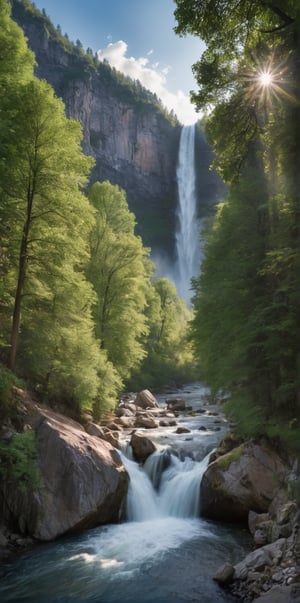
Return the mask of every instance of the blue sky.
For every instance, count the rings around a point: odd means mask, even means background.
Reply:
[[[155,92],[169,110],[173,109],[182,123],[190,123],[197,120],[194,108],[189,101],[189,91],[198,88],[192,74],[191,65],[199,59],[204,49],[204,45],[199,38],[188,36],[182,38],[174,34],[173,28],[176,24],[174,14],[175,5],[173,0],[35,0],[35,4],[40,10],[44,8],[54,25],[60,24],[63,33],[67,33],[74,42],[79,38],[85,49],[90,46],[94,52],[99,52],[99,58],[108,60],[115,67],[135,79],[139,79],[144,86]]]

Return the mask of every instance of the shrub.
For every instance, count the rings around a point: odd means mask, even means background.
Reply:
[[[37,457],[36,436],[34,432],[28,432],[24,433],[16,433],[9,442],[0,442],[0,475],[3,480],[7,481],[11,480],[17,482],[20,489],[25,490],[36,487],[40,484],[41,477],[37,462]]]
[[[19,382],[14,374],[10,371],[0,364],[0,420],[4,419],[11,414],[14,408],[15,404],[15,398],[13,390],[13,386],[19,385]]]

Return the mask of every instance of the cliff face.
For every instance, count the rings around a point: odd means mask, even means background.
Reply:
[[[179,124],[170,121],[152,100],[153,95],[143,90],[139,84],[118,78],[118,74],[107,65],[96,62],[93,56],[85,57],[76,46],[64,46],[57,38],[54,28],[50,29],[48,19],[34,12],[28,12],[20,0],[14,0],[12,6],[12,16],[24,30],[29,46],[35,53],[37,64],[36,71],[37,76],[47,80],[54,88],[57,95],[63,99],[68,116],[78,119],[82,123],[84,140],[83,145],[84,151],[95,158],[96,164],[91,177],[92,181],[108,180],[113,184],[117,184],[125,190],[129,207],[136,215],[139,233],[143,236],[144,243],[153,247],[164,248],[171,254],[173,245],[177,188],[176,183],[176,165],[180,131]]]
[[[96,162],[91,177],[91,182],[108,180],[125,190],[129,207],[135,214],[137,222],[137,234],[141,234],[145,245],[150,246],[155,254],[163,252],[171,260],[174,256],[176,221],[177,195],[176,170],[181,126],[175,119],[168,116],[155,96],[143,88],[139,82],[134,82],[97,60],[91,53],[84,53],[80,45],[74,45],[54,27],[46,15],[33,8],[29,9],[24,0],[12,0],[12,16],[23,29],[28,40],[28,44],[36,56],[36,75],[48,81],[53,87],[57,95],[63,99],[68,116],[80,120],[83,130],[83,148],[86,153],[93,156]],[[196,157],[198,209],[199,218],[205,216],[224,192],[224,187],[216,172],[209,170],[213,156],[202,132],[197,128],[195,149]]]

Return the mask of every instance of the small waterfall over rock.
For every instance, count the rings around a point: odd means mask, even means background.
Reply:
[[[168,428],[168,442],[165,443],[165,428],[161,428],[156,440],[157,450],[150,456],[142,467],[128,457],[131,451],[127,436],[123,449],[127,453],[119,452],[130,476],[130,481],[127,502],[127,521],[109,525],[103,525],[76,535],[67,536],[42,546],[21,556],[0,580],[0,603],[127,603],[183,603],[195,601],[203,603],[232,603],[232,598],[226,591],[222,591],[213,579],[217,567],[227,561],[235,563],[241,559],[249,549],[244,532],[229,526],[215,525],[199,516],[199,498],[201,479],[209,457],[201,460],[207,449],[211,450],[219,442],[219,432],[211,432],[210,446],[204,444],[210,430],[203,432],[199,430],[199,415],[195,412],[195,416],[184,417],[191,430],[194,441],[193,450],[189,447],[193,442],[185,440],[185,434],[175,434],[172,428]],[[203,388],[189,389],[184,393],[189,401],[194,400],[193,406],[202,405]],[[204,420],[209,425],[212,417]],[[200,456],[195,452],[203,450]]]
[[[144,521],[169,517],[186,518],[195,518],[200,516],[200,485],[202,476],[208,464],[209,454],[200,462],[195,461],[189,457],[181,460],[167,450],[163,449],[159,452],[154,453],[146,460],[143,470],[138,464],[122,455],[122,460],[130,476],[130,480],[127,498],[127,517],[129,521]]]
[[[189,302],[191,297],[191,278],[199,274],[201,257],[200,248],[200,222],[197,218],[196,182],[195,173],[195,131],[196,125],[192,125],[183,127],[181,132],[179,150],[178,164],[176,173],[177,177],[178,193],[177,227],[176,238],[176,251],[177,259],[175,269],[174,279],[178,293],[182,298]]]

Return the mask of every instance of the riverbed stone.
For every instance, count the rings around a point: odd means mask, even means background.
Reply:
[[[221,585],[225,585],[231,582],[235,571],[233,565],[227,562],[226,562],[218,569],[213,579]]]
[[[254,535],[257,529],[263,524],[270,519],[268,513],[256,513],[255,511],[251,510],[250,509],[248,516],[248,524],[249,530],[252,535]]]
[[[164,427],[176,426],[177,424],[177,422],[175,418],[170,418],[164,417],[166,418],[160,419],[159,424],[159,426]]]
[[[174,398],[170,399],[167,399],[166,402],[168,409],[172,411],[181,412],[186,410],[186,403],[184,399],[180,398]]]
[[[179,428],[178,426],[175,433],[178,434],[191,433],[191,430],[185,427],[183,427],[179,426]]]
[[[148,390],[146,389],[137,393],[135,400],[135,405],[144,409],[151,408],[158,408],[159,406],[157,401],[153,394]]]
[[[256,599],[255,598],[255,603],[300,603],[300,598],[293,598],[292,594],[292,590],[290,586],[275,586],[267,592],[263,594]]]
[[[131,417],[135,415],[135,406],[133,410],[129,408],[124,405],[125,406],[119,406],[115,411],[116,418],[117,417]]]
[[[153,417],[148,414],[144,413],[146,414],[137,414],[136,419],[135,417],[134,427],[139,428],[152,429],[156,429],[158,426],[158,421],[156,421]]]
[[[153,442],[149,438],[138,432],[134,432],[131,437],[130,445],[131,445],[134,456],[137,461],[143,463],[154,451],[155,453],[156,448]]]

